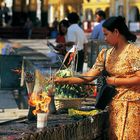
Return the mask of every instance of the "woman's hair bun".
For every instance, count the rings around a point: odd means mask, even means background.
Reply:
[[[118,15],[117,19],[122,22],[123,20],[125,23],[125,17],[119,16]]]

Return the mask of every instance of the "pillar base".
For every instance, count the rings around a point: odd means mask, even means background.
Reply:
[[[21,26],[22,20],[21,16],[22,18],[21,13],[22,12],[13,11],[12,22],[12,26]]]
[[[29,11],[28,15],[29,17],[32,21],[35,26],[36,20],[36,11]]]
[[[41,23],[42,27],[48,26],[48,12],[41,12]]]

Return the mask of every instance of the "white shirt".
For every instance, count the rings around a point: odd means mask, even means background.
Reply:
[[[83,30],[82,31],[82,27],[81,29],[78,24],[73,24],[71,25],[70,25],[68,29],[66,38],[66,42],[75,42],[76,47],[77,51],[83,50],[85,42],[86,43],[87,43],[87,39],[85,34]]]

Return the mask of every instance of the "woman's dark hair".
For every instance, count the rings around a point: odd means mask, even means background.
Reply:
[[[69,14],[68,15],[67,17],[68,19],[71,24],[78,23],[80,19],[77,13],[75,12],[73,12]]]
[[[64,34],[61,29],[61,25],[62,25],[67,28],[69,27],[69,23],[68,20],[63,19],[63,20],[60,21],[59,25],[58,29],[59,27],[59,33],[60,35],[64,35]]]
[[[137,38],[136,35],[132,34],[129,30],[125,22],[125,18],[121,16],[117,16],[119,17],[111,17],[106,20],[102,25],[103,27],[112,32],[116,29],[118,29],[118,30],[120,33],[121,34],[125,37],[127,41],[134,42],[135,42]]]

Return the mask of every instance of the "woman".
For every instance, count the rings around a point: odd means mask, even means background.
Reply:
[[[105,38],[105,41],[111,46],[112,46],[107,52],[105,67],[110,76],[106,78],[108,84],[116,86],[117,93],[115,97],[114,97],[109,105],[110,120],[109,137],[110,140],[139,140],[140,138],[140,132],[139,134],[140,128],[140,56],[140,47],[138,47],[131,43],[135,41],[136,40],[136,36],[131,33],[126,25],[124,20],[123,18],[119,16],[120,17],[111,17],[104,22],[102,26],[103,26],[103,30]],[[104,55],[105,49],[103,49],[99,54],[95,64],[93,66],[87,73],[83,73],[83,78],[73,77],[67,78],[61,79],[63,78],[56,78],[55,81],[56,84],[63,84],[67,83],[72,84],[79,84],[92,81],[94,78],[87,76],[94,76],[92,77],[99,75],[100,73],[103,69]]]
[[[59,53],[65,56],[66,52],[66,48],[65,44],[66,42],[66,38],[67,30],[69,26],[69,22],[68,21],[64,19],[65,20],[60,21],[59,26],[59,33],[56,39],[56,43],[58,43],[58,44],[55,49],[58,51],[59,51]]]
[[[55,43],[56,45],[51,44],[53,43],[48,42],[48,45],[52,47],[54,48],[52,49],[54,49],[58,52],[54,52],[54,51],[49,53],[48,56],[49,57],[51,58],[53,64],[54,63],[59,62],[63,62],[66,54],[67,53],[66,50],[66,45],[65,47],[66,40],[67,28],[68,30],[69,22],[66,20],[64,19],[60,21],[59,26],[59,33],[56,38]]]

